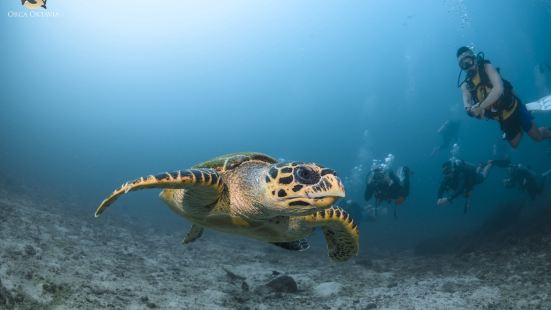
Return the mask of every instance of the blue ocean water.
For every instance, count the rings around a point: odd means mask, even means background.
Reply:
[[[461,120],[460,157],[475,164],[492,158],[493,145],[501,143],[497,122],[472,120],[465,115],[456,81],[459,69],[454,55],[458,46],[471,45],[498,66],[524,101],[536,100],[551,90],[551,72],[537,74],[538,65],[551,63],[551,3],[547,1],[351,1],[347,2],[287,1],[178,1],[123,3],[108,1],[48,2],[47,15],[25,10],[17,0],[0,4],[1,41],[0,174],[21,184],[30,185],[56,196],[79,201],[92,215],[98,203],[124,181],[149,174],[181,169],[221,154],[242,151],[262,152],[284,160],[313,161],[335,169],[346,182],[347,198],[366,205],[362,198],[367,170],[373,159],[380,159],[390,152],[396,156],[396,165],[408,165],[413,171],[410,197],[399,209],[399,218],[381,214],[376,222],[360,223],[363,242],[381,247],[407,248],[426,238],[449,235],[474,229],[492,215],[504,201],[528,199],[522,193],[505,190],[501,184],[502,171],[496,170],[473,195],[473,210],[464,217],[461,204],[438,208],[435,203],[441,165],[448,157],[447,151],[430,158],[431,149],[439,143],[438,128],[447,118]],[[128,213],[144,221],[155,221],[178,229],[181,222],[157,197],[158,190],[133,193],[120,202],[111,212]],[[536,144],[525,137],[518,150],[509,151],[514,162],[529,163],[535,171],[551,169],[547,143]],[[551,125],[550,115],[536,115],[537,124]]]

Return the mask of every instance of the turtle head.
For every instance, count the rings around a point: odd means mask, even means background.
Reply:
[[[313,163],[289,162],[271,165],[267,171],[265,178],[265,207],[271,208],[275,214],[288,216],[297,215],[307,215],[331,207],[336,200],[345,196],[345,192],[344,187],[341,181],[337,176],[334,170],[323,167]]]

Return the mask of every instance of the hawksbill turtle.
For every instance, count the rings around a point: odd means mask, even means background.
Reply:
[[[192,226],[182,243],[188,243],[196,240],[202,235],[204,228],[212,229],[264,241],[286,249],[299,251],[307,249],[309,245],[305,238],[313,232],[315,228],[320,227],[324,234],[330,258],[335,261],[345,261],[359,253],[359,231],[357,226],[349,215],[342,209],[332,206],[337,199],[345,196],[344,188],[335,171],[313,163],[291,162],[279,162],[271,157],[260,153],[234,153],[220,156],[194,166],[190,169],[164,173],[140,178],[126,183],[116,190],[100,204],[95,213],[97,218],[119,197],[131,191],[150,188],[161,188],[160,198],[175,212],[192,222]]]

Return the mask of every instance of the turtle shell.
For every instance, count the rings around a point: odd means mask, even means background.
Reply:
[[[209,168],[214,169],[219,172],[227,171],[234,169],[243,163],[248,161],[255,160],[261,161],[272,164],[277,162],[277,160],[267,155],[261,153],[249,152],[241,152],[239,153],[234,153],[222,155],[211,159],[193,166],[192,168]]]

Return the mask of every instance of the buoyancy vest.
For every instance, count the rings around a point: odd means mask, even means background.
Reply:
[[[489,94],[493,87],[493,86],[485,70],[485,65],[492,63],[488,60],[486,60],[481,57],[477,57],[477,69],[475,73],[471,75],[468,75],[465,81],[467,88],[476,105],[483,102]],[[499,99],[490,107],[488,107],[485,113],[487,117],[502,121],[510,117],[516,110],[520,101],[513,92],[512,84],[508,81],[502,78],[504,90]],[[499,74],[499,68],[497,70]]]

